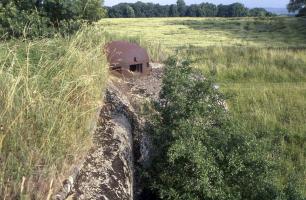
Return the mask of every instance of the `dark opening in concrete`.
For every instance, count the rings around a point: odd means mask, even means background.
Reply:
[[[136,64],[134,65],[130,65],[130,71],[135,72],[141,72],[141,74],[143,70],[142,69],[142,64]]]

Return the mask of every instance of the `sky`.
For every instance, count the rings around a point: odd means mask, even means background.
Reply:
[[[235,2],[239,2],[244,4],[245,5],[250,8],[256,7],[271,8],[286,8],[287,3],[288,5],[289,0],[185,0],[186,4],[195,4],[205,2],[210,2],[216,4],[230,4]],[[105,5],[108,6],[117,5],[115,4],[126,2],[136,2],[139,0],[105,0]],[[147,2],[158,3],[163,5],[168,4],[173,4],[177,1],[175,0],[140,0],[143,2]]]

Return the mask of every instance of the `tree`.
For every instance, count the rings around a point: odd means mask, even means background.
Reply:
[[[80,2],[79,0],[80,12],[80,18],[85,20],[92,21],[96,21],[104,17],[106,17],[106,12],[104,8],[103,10],[102,4],[103,6],[103,1],[99,0],[81,0]]]
[[[289,12],[294,12],[299,11],[298,17],[299,16],[306,16],[306,0],[290,0],[290,1],[287,7]]]
[[[217,15],[218,9],[216,5],[209,3],[203,3],[199,5],[198,14],[199,17],[213,17]]]
[[[222,17],[244,17],[248,15],[248,10],[243,4],[237,3],[233,3],[235,4],[225,5],[221,5],[223,4],[218,5],[218,12],[217,16]]]
[[[224,5],[220,4],[219,6],[218,4],[218,11],[217,16],[220,17],[229,17],[230,15],[230,7],[228,5]]]
[[[139,1],[133,4],[130,5],[133,7],[135,14],[136,17],[146,17],[146,3],[144,3]]]
[[[109,17],[115,18],[119,18],[126,17],[126,7],[129,5],[125,3],[121,3],[119,4],[114,6],[108,10],[108,13]]]
[[[250,9],[249,12],[249,16],[256,17],[262,17],[273,16],[273,14],[262,8],[252,8],[254,9]]]
[[[179,15],[178,9],[176,5],[170,5],[169,12],[169,16],[172,17],[178,17]]]
[[[248,10],[243,4],[239,3],[233,3],[235,4],[231,4],[230,7],[230,16],[233,17],[244,17],[248,15]]]
[[[135,14],[134,10],[131,6],[127,5],[125,9],[125,17],[130,18],[134,18],[135,16]]]
[[[298,12],[297,17],[299,17],[306,16],[306,7],[302,8],[300,11],[299,9],[299,14]]]
[[[153,3],[147,3],[146,6],[146,11],[145,9],[146,17],[155,17],[155,12],[154,8],[155,10],[154,5]]]
[[[186,11],[186,16],[193,17],[197,17],[199,12],[198,13],[199,8],[197,4],[193,4],[189,6],[188,7]]]
[[[158,4],[157,4],[155,5],[154,6],[155,16],[158,17],[168,17],[169,11],[169,6],[165,5],[167,6],[162,6]]]
[[[177,0],[177,9],[180,17],[181,15],[181,17],[184,16],[185,16],[186,12],[186,4],[184,0]]]
[[[43,4],[43,7],[48,16],[54,24],[58,24],[60,21],[65,20],[71,20],[82,19],[90,21],[96,21],[104,16],[105,16],[105,12],[103,8],[102,7],[104,1],[98,0],[45,0]]]

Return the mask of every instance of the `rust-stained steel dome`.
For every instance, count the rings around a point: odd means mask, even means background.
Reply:
[[[127,71],[136,72],[144,74],[148,74],[151,70],[151,68],[149,64],[149,57],[147,51],[143,48],[138,45],[139,44],[132,43],[125,41],[114,41],[109,43],[108,43],[105,48],[106,49],[107,59],[110,65],[112,70],[115,70],[121,72]]]

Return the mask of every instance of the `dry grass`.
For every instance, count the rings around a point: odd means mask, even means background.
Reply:
[[[25,40],[2,42],[0,46],[0,119],[1,128],[0,137],[0,196],[9,199],[45,199],[53,188],[54,184],[73,163],[77,163],[79,158],[90,146],[90,133],[93,128],[98,108],[101,104],[101,98],[107,75],[106,63],[102,48],[105,42],[103,31],[94,27],[86,27],[70,38],[39,39],[31,41]]]
[[[189,18],[144,18],[104,19],[99,22],[104,29],[113,35],[125,37],[138,37],[147,42],[163,45],[167,49],[175,50],[178,48],[193,46],[198,47],[204,47],[216,45],[219,46],[243,46],[266,47],[306,47],[305,41],[306,27],[306,19],[299,19],[287,17],[263,18]]]

